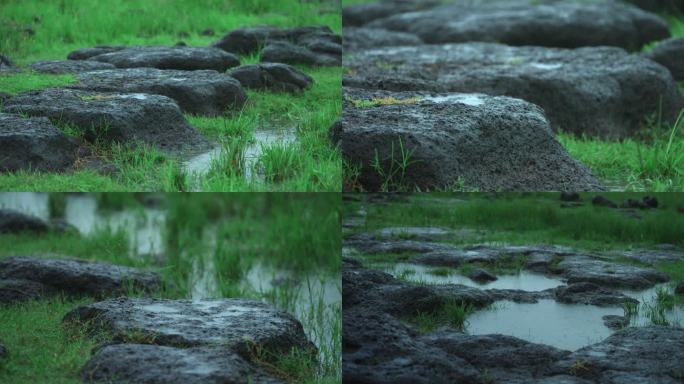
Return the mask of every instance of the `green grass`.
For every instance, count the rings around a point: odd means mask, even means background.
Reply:
[[[467,326],[467,318],[474,310],[471,306],[462,302],[453,300],[448,300],[440,306],[428,312],[418,312],[404,320],[416,327],[419,332],[431,332],[441,327],[446,326],[463,331]]]
[[[339,194],[311,194],[286,193],[272,194],[243,193],[227,194],[167,194],[163,206],[167,213],[166,225],[162,228],[166,257],[163,261],[131,252],[127,233],[104,228],[87,235],[49,233],[42,235],[21,234],[0,236],[0,257],[31,255],[46,257],[56,254],[155,270],[163,276],[164,289],[153,296],[172,298],[185,298],[191,295],[193,261],[204,254],[214,262],[217,287],[216,297],[243,297],[264,300],[297,316],[310,339],[318,341],[321,347],[317,360],[298,351],[268,361],[275,374],[298,383],[325,384],[341,381],[341,304],[327,308],[322,285],[333,281],[340,268]],[[69,383],[78,381],[78,372],[88,358],[93,342],[82,335],[73,336],[59,325],[63,314],[83,301],[57,299],[0,308],[0,338],[10,350],[11,356],[4,366],[0,366],[0,382],[45,382],[48,374],[52,375],[50,382]],[[258,263],[291,273],[294,282],[305,281],[304,285],[295,285],[287,282],[263,291],[256,291],[241,284],[246,272]],[[95,194],[101,216],[105,216],[124,209],[143,213],[142,194]],[[58,216],[65,211],[69,196],[55,193],[49,200],[50,210]],[[302,309],[297,297],[311,297],[311,303]],[[208,242],[204,232],[215,232],[216,243]],[[26,320],[33,313],[34,319]]]
[[[296,156],[284,156],[269,147],[258,161],[267,177],[246,180],[243,171],[217,167],[197,181],[183,173],[180,164],[183,159],[167,155],[154,155],[154,160],[143,155],[150,148],[99,148],[98,154],[120,169],[116,174],[99,174],[77,163],[74,171],[66,174],[40,173],[26,171],[0,174],[0,191],[182,191],[199,188],[203,191],[339,191],[342,183],[341,159],[338,151],[331,147],[327,135],[329,128],[341,113],[341,67],[319,68],[298,66],[315,80],[314,86],[300,95],[247,91],[249,99],[242,111],[229,112],[219,117],[185,116],[202,133],[217,142],[234,142],[253,143],[256,130],[291,129],[297,139]],[[341,15],[335,1],[325,0],[310,1],[286,0],[273,1],[253,0],[228,2],[215,0],[188,1],[154,0],[116,1],[105,4],[93,0],[67,1],[30,0],[25,2],[0,4],[0,50],[22,65],[41,59],[64,59],[71,50],[102,44],[143,45],[173,45],[180,39],[192,46],[207,46],[231,30],[240,27],[266,24],[285,27],[318,24],[327,25],[341,34]],[[14,94],[28,90],[59,86],[73,82],[73,76],[39,74],[28,71],[24,73],[0,76],[0,91]],[[243,65],[258,62],[258,54],[241,57]],[[36,34],[30,36],[22,32],[23,26],[31,24]],[[208,28],[215,29],[216,36],[200,36],[200,32]],[[233,163],[218,159],[225,167]]]

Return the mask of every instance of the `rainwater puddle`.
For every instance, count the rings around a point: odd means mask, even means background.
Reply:
[[[459,103],[471,106],[478,106],[484,104],[483,95],[473,94],[453,94],[449,95],[430,97],[425,97],[420,100],[431,101],[435,103]]]
[[[0,208],[9,209],[34,216],[44,220],[49,220],[49,195],[45,193],[23,192],[4,192],[0,194]]]

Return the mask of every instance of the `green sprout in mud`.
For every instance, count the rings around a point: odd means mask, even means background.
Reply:
[[[380,177],[382,181],[381,190],[384,191],[405,189],[404,183],[404,179],[407,171],[410,166],[418,162],[411,159],[415,150],[408,150],[400,137],[399,142],[399,158],[395,158],[395,145],[394,141],[391,142],[390,151],[390,157],[385,161],[381,161],[377,149],[375,150],[373,159],[371,163],[371,168],[373,168]],[[386,170],[382,163],[388,163],[389,169]]]

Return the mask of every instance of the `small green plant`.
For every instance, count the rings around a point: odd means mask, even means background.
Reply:
[[[467,317],[475,310],[471,305],[458,300],[449,299],[437,308],[427,312],[421,311],[417,312],[406,320],[415,326],[421,332],[430,332],[442,326],[448,326],[455,329],[464,330],[467,326]]]
[[[398,141],[399,145],[399,153],[397,154],[395,150],[395,143],[393,140],[390,145],[390,154],[388,159],[381,160],[376,148],[371,166],[379,176],[382,181],[380,190],[385,192],[393,190],[403,190],[407,189],[403,182],[407,171],[410,166],[418,162],[411,159],[413,155],[414,150],[408,150],[405,146],[401,137]],[[398,159],[394,157],[398,155]]]
[[[299,156],[300,150],[295,144],[289,144],[275,143],[270,145],[262,145],[262,153],[259,160],[261,166],[267,179],[273,182],[280,182],[286,179],[294,177],[301,168]]]
[[[580,376],[589,372],[590,370],[585,360],[576,360],[570,368],[569,373],[574,376]]]
[[[445,277],[451,275],[453,271],[449,268],[445,267],[440,267],[438,268],[433,268],[428,271],[432,275]]]
[[[635,302],[631,301],[627,301],[623,303],[623,305],[624,317],[629,319],[633,318],[638,315],[639,311],[639,304]]]

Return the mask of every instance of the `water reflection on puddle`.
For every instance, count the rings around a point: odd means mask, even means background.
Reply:
[[[510,289],[526,291],[540,291],[564,285],[562,280],[552,278],[539,274],[529,272],[523,270],[519,275],[500,275],[496,281],[491,282],[484,284],[480,284],[464,276],[454,273],[444,276],[436,275],[432,272],[437,268],[423,265],[404,263],[397,263],[393,264],[377,264],[373,266],[397,277],[401,277],[409,281],[431,284],[457,284],[484,289]]]

